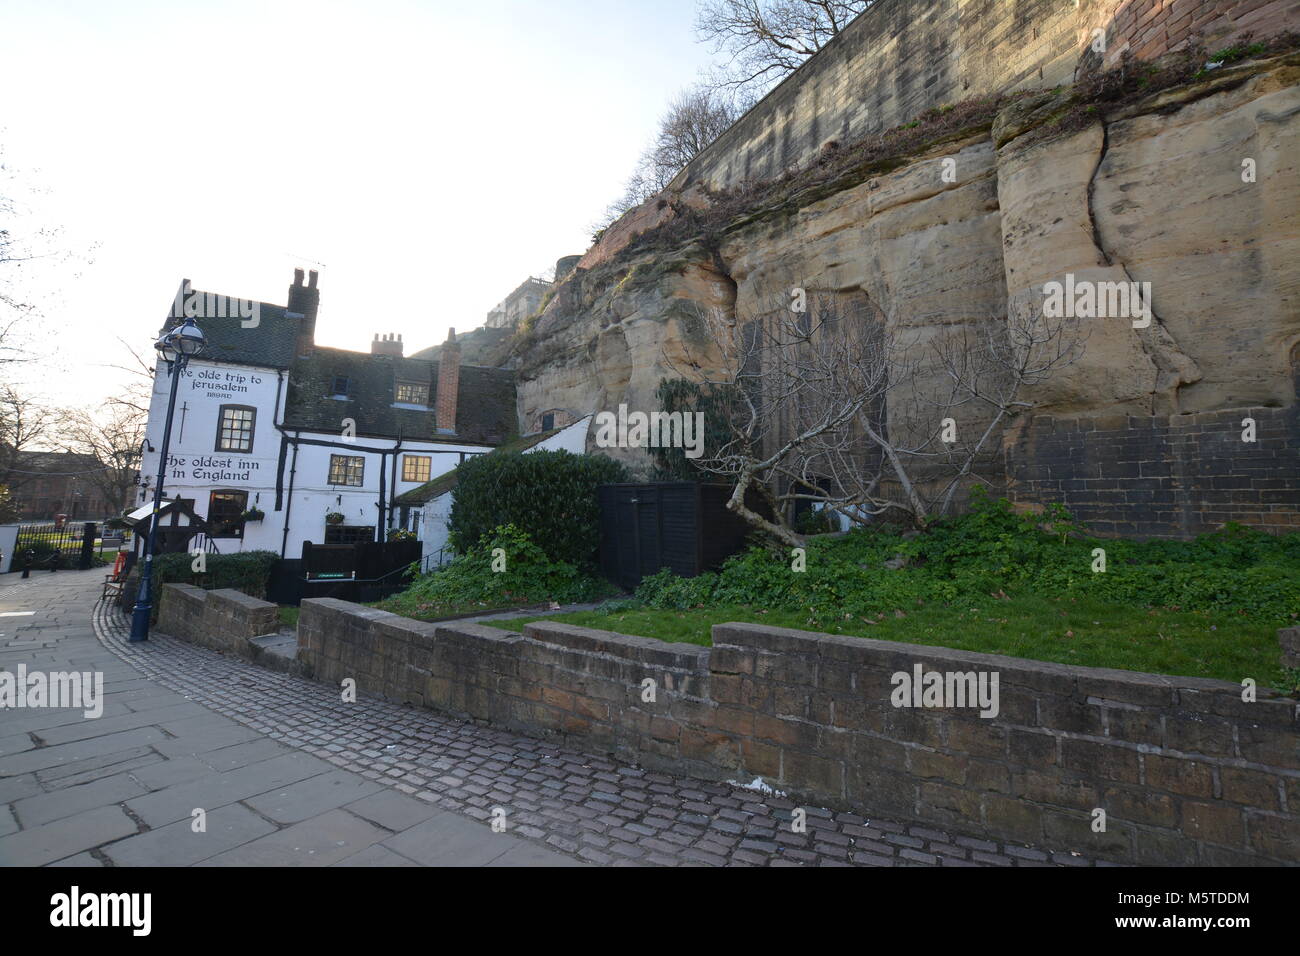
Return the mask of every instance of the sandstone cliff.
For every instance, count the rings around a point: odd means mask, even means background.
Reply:
[[[619,406],[652,411],[657,384],[707,353],[690,319],[700,307],[752,315],[793,287],[866,296],[888,325],[922,343],[943,329],[989,317],[1041,310],[1045,283],[1072,275],[1077,279],[1150,283],[1153,319],[1146,329],[1114,317],[1089,320],[1084,358],[1037,389],[1038,415],[1016,422],[1004,441],[1008,458],[1030,454],[1025,435],[1039,423],[1122,415],[1160,418],[1167,430],[1192,422],[1197,414],[1244,408],[1293,409],[1296,403],[1295,365],[1300,333],[1300,55],[1289,53],[1212,70],[1152,94],[1089,101],[1069,88],[1002,100],[964,129],[936,123],[936,138],[811,181],[791,177],[788,189],[753,190],[754,204],[710,196],[725,222],[693,215],[701,196],[663,198],[604,236],[516,345],[521,420],[529,428],[542,410],[559,407],[583,414]],[[1252,520],[1272,526],[1298,524],[1294,490]],[[1188,494],[1185,451],[1163,452],[1175,496]],[[1295,443],[1271,450],[1278,468],[1290,467]],[[1169,511],[1174,534],[1199,528]],[[693,235],[687,223],[706,225]]]

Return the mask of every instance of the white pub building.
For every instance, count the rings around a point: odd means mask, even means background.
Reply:
[[[170,329],[192,314],[206,337],[206,346],[184,372],[177,397],[164,488],[165,499],[181,498],[205,524],[208,537],[219,553],[271,550],[283,558],[299,558],[303,544],[386,540],[392,528],[419,532],[418,516],[394,500],[457,466],[467,456],[484,454],[513,437],[517,431],[514,377],[510,369],[462,366],[453,331],[435,360],[404,358],[400,336],[375,336],[368,353],[316,346],[314,339],[319,297],[316,272],[296,271],[286,307],[196,292],[184,281],[165,328]],[[170,384],[165,363],[158,362],[142,466],[141,504],[152,500]]]

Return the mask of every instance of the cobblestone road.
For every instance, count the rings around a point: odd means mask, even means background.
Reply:
[[[497,807],[505,810],[509,834],[538,852],[531,860],[519,849],[499,862],[542,865],[569,860],[605,865],[1082,866],[1092,862],[1064,848],[1031,848],[997,843],[908,822],[807,807],[807,833],[791,833],[791,801],[742,787],[656,773],[424,710],[363,696],[355,704],[342,701],[336,688],[271,671],[155,633],[147,644],[127,644],[127,617],[84,595],[74,603],[93,619],[93,632],[104,648],[154,683],[233,721],[257,737],[300,750],[369,785],[475,824],[490,839],[501,839],[487,825]],[[404,853],[401,832],[384,839],[347,862],[375,864],[425,862],[415,850]],[[0,588],[0,610],[22,597],[51,586],[36,580]],[[0,748],[0,802],[12,777],[5,769],[7,753]],[[65,613],[56,626],[74,629],[78,623]],[[261,862],[256,853],[229,862]],[[309,793],[316,777],[296,784]],[[100,861],[116,862],[111,845]],[[9,669],[15,659],[6,652],[0,660]],[[0,861],[4,860],[6,839],[0,836]]]

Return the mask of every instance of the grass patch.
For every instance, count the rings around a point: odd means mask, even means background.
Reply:
[[[670,611],[637,605],[551,616],[540,615],[490,622],[491,626],[519,631],[531,620],[553,620],[637,636],[709,646],[712,625],[737,621],[1004,655],[1058,663],[1240,681],[1245,676],[1280,687],[1283,680],[1275,631],[1231,613],[1124,607],[1092,598],[1025,595],[1008,599],[993,599],[971,606],[927,605],[880,616],[874,624],[859,616],[818,627],[806,612],[736,605]]]
[[[298,623],[301,608],[282,604],[278,609],[279,619],[282,626],[296,631]]]
[[[520,603],[512,604],[495,601],[430,602],[422,596],[411,591],[405,591],[368,606],[410,618],[429,622],[537,606],[538,600],[525,600]]]
[[[424,574],[415,574],[416,566],[411,567],[409,588],[371,606],[417,620],[432,621],[496,611],[602,600],[619,590],[604,579],[587,573],[574,564],[552,559],[523,531],[509,523],[484,534],[478,544],[443,567]]]
[[[985,652],[1052,662],[1238,681],[1250,677],[1262,686],[1295,687],[1281,671],[1276,630],[1300,621],[1300,534],[1273,535],[1231,524],[1191,541],[1098,539],[1087,534],[1060,505],[1049,505],[1040,514],[1018,514],[1006,500],[994,500],[975,489],[969,513],[932,522],[924,533],[911,535],[884,525],[806,539],[806,564],[795,572],[787,549],[757,545],[729,559],[719,571],[681,579],[666,569],[643,579],[633,600],[609,603],[590,613],[559,618],[579,624],[664,640],[708,644],[710,625],[733,620]]]

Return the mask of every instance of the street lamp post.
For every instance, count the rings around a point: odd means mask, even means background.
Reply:
[[[162,502],[165,471],[168,456],[172,419],[181,375],[192,357],[198,354],[204,346],[204,335],[191,318],[186,318],[183,325],[166,333],[157,340],[155,347],[166,362],[171,382],[154,495],[154,502],[137,599],[134,609],[129,642],[140,642],[148,639],[152,606],[152,568],[157,538],[157,529]]]

